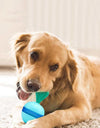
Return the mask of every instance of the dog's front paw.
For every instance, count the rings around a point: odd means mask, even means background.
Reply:
[[[37,119],[27,122],[28,123],[24,125],[23,128],[52,128],[48,122],[46,122],[40,118],[38,119]]]

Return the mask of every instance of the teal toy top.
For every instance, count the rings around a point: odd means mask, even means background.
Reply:
[[[45,98],[49,96],[49,92],[36,92],[36,102],[38,103],[42,102]]]

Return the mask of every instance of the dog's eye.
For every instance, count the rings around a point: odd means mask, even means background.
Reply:
[[[56,71],[59,67],[59,65],[57,64],[50,66],[50,71]]]
[[[35,61],[39,59],[39,55],[38,52],[31,52],[30,57]]]

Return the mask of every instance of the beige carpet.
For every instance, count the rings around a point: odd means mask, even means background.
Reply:
[[[11,97],[1,97],[0,100],[1,101],[0,104],[0,128],[9,128],[9,122],[10,122],[12,118],[11,113],[12,108],[13,108],[17,101],[17,98],[13,97],[15,98]],[[77,124],[76,125],[72,125],[60,127],[61,128],[100,128],[100,109],[97,109],[93,111],[93,115],[91,119]],[[20,125],[19,128],[21,128]]]
[[[11,123],[12,118],[11,114],[12,110],[18,101],[18,100],[15,93],[15,85],[16,81],[15,72],[10,70],[11,71],[7,70],[9,71],[1,71],[0,74],[0,128],[10,128],[9,123],[10,121]],[[91,119],[77,124],[76,125],[72,125],[60,127],[61,128],[100,128],[100,109],[97,109],[93,111],[93,114]],[[18,128],[21,128],[19,125]]]

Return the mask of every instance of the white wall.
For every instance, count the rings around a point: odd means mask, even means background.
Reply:
[[[0,65],[13,65],[14,63],[13,59],[12,58],[10,47],[10,44],[9,43],[12,36],[16,33],[17,33],[21,31],[25,31],[27,23],[27,2],[23,2],[26,0],[0,0]]]
[[[29,25],[30,23],[29,29],[32,30],[32,29],[35,31],[40,30],[44,30],[52,32],[56,34],[61,37],[61,38],[67,42],[68,41],[70,42],[72,46],[78,49],[87,51],[92,52],[99,55],[98,52],[100,49],[100,0],[31,0],[30,5],[30,14]]]
[[[13,64],[12,62],[12,58],[8,59],[9,45],[8,43],[11,36],[17,32],[28,31],[48,31],[53,33],[57,35],[67,42],[71,42],[70,43],[72,47],[89,54],[94,55],[100,56],[100,4],[100,0],[7,0],[0,0],[0,40],[1,38],[0,47],[0,65],[9,64]]]

